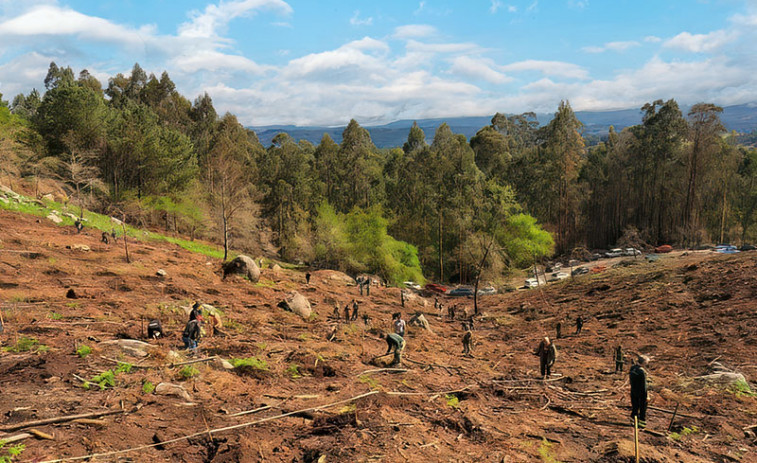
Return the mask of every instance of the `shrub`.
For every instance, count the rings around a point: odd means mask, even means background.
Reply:
[[[49,349],[49,347],[39,343],[39,341],[33,338],[22,336],[17,340],[16,344],[4,348],[5,351],[17,353],[26,352],[47,352]]]
[[[115,372],[116,374],[121,373],[130,373],[131,370],[133,366],[132,364],[125,362],[119,362],[118,364]]]
[[[299,370],[299,365],[293,363],[286,369],[286,373],[292,377],[294,379],[303,377]]]
[[[99,386],[101,391],[109,387],[115,387],[115,374],[112,370],[108,370],[98,375],[94,376],[91,381]]]
[[[262,371],[268,371],[269,369],[267,362],[257,357],[249,357],[247,358],[233,358],[229,361],[235,368],[242,369],[250,369]]]
[[[155,386],[152,382],[148,381],[144,381],[142,385],[142,392],[145,394],[151,394],[155,391]]]
[[[92,349],[88,346],[86,345],[82,345],[77,348],[76,353],[78,355],[82,358],[85,358],[92,353]]]
[[[179,370],[179,376],[184,379],[189,379],[199,374],[199,370],[193,366],[191,365],[185,365],[184,367]]]
[[[6,442],[0,439],[0,463],[12,463],[15,457],[18,457],[25,449],[25,445],[21,444],[5,448]]]

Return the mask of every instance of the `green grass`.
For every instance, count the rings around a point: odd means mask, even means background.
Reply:
[[[687,427],[683,428],[680,433],[674,432],[670,433],[669,437],[673,440],[680,441],[684,437],[697,433],[701,430],[697,427],[693,425],[691,428]]]
[[[0,463],[12,463],[16,457],[18,457],[25,449],[25,445],[21,444],[16,445],[8,447],[6,447],[6,442],[0,439]]]
[[[293,379],[301,378],[303,375],[300,373],[299,368],[300,368],[298,364],[293,363],[286,369],[286,373]]]
[[[142,392],[145,394],[151,394],[155,391],[155,386],[152,382],[148,381],[144,381],[142,387]]]
[[[100,388],[101,391],[109,387],[111,388],[115,387],[115,373],[111,370],[107,370],[95,376],[91,380],[91,382],[97,384]],[[86,385],[84,389],[89,389]]]
[[[361,383],[366,384],[373,390],[379,389],[381,387],[379,382],[373,378],[368,375],[362,375],[364,376],[359,376],[358,379]]]
[[[6,352],[22,353],[20,352],[45,352],[49,351],[49,347],[45,345],[40,344],[38,340],[33,338],[23,336],[18,339],[16,343],[10,346],[3,348]]]
[[[187,365],[185,366],[179,370],[179,376],[184,379],[189,379],[196,376],[200,374],[199,370],[191,365]]]
[[[234,358],[230,359],[230,363],[236,368],[250,368],[254,370],[265,371],[269,371],[269,366],[266,361],[261,359],[257,357],[249,357],[247,358]]]
[[[46,217],[54,210],[59,211],[62,222],[58,226],[74,226],[74,219],[61,215],[66,212],[79,216],[79,208],[70,204],[66,206],[61,203],[53,201],[43,201],[44,207],[22,195],[23,202],[17,202],[11,199],[8,203],[0,202],[0,208],[11,211],[42,217]],[[223,259],[223,249],[215,245],[172,237],[153,232],[146,231],[127,225],[126,232],[128,237],[141,241],[162,241],[177,245],[189,251],[219,259]],[[100,214],[85,210],[84,215],[85,220],[84,224],[85,228],[95,229],[109,233],[114,229],[120,238],[123,233],[122,227],[114,223],[109,216]]]
[[[91,354],[92,350],[89,346],[86,345],[82,345],[77,348],[76,353],[78,355],[82,358],[86,358],[87,356]]]
[[[51,312],[50,314],[50,318],[53,320],[60,320],[64,317],[59,313],[55,312]]]
[[[123,373],[130,373],[133,366],[132,364],[125,362],[118,362],[117,367],[115,372],[116,374]]]
[[[454,409],[458,409],[459,407],[459,401],[458,397],[454,395],[447,394],[446,393],[445,398],[447,405]]]
[[[551,443],[545,439],[539,444],[538,452],[541,458],[544,463],[560,463],[552,454],[552,443]]]
[[[729,385],[727,389],[728,391],[737,396],[747,396],[752,397],[757,396],[751,389],[748,383],[744,380],[739,380]]]

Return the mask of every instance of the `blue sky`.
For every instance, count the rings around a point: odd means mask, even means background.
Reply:
[[[757,0],[635,0],[424,0],[344,1],[322,0],[99,0],[0,0],[0,92],[8,100],[18,93],[41,87],[50,61],[79,70],[86,68],[106,85],[109,77],[119,72],[127,74],[135,62],[157,75],[166,69],[181,92],[192,99],[207,90],[220,112],[231,111],[246,125],[292,124],[305,125],[344,125],[351,117],[366,125],[418,118],[487,115],[497,112],[553,112],[561,99],[568,99],[576,110],[603,110],[633,108],[656,99],[675,98],[685,105],[705,101],[726,105],[757,102]]]

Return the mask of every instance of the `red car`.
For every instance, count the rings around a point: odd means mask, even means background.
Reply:
[[[655,250],[656,253],[668,253],[672,251],[673,249],[671,245],[663,245],[656,247]]]
[[[447,289],[445,286],[439,284],[429,283],[424,286],[424,289],[430,292],[432,292],[442,294],[446,293]]]

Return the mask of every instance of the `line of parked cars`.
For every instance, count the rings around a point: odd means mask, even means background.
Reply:
[[[470,297],[474,295],[474,289],[469,286],[461,286],[451,289],[443,285],[435,283],[428,283],[423,287],[412,281],[403,282],[405,287],[418,291],[422,291],[430,294],[445,295],[455,297]],[[479,288],[478,293],[479,296],[498,294],[496,288],[489,286],[490,287]]]

